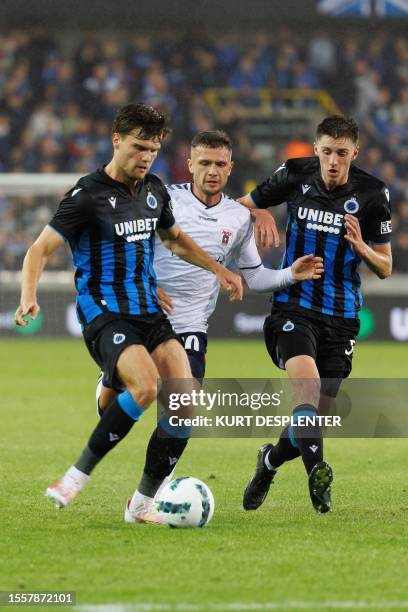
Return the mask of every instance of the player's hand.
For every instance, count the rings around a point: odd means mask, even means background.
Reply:
[[[157,289],[157,293],[158,301],[160,306],[165,312],[169,314],[172,312],[173,308],[173,303],[171,298],[166,292],[164,289],[158,287]]]
[[[311,280],[315,280],[320,279],[324,271],[323,260],[321,257],[316,257],[312,254],[297,258],[291,267],[292,276],[296,281]]]
[[[250,208],[251,217],[254,221],[254,228],[256,244],[262,247],[270,248],[274,246],[278,247],[280,242],[279,233],[274,219],[270,211],[263,209]]]
[[[243,289],[242,280],[240,276],[230,271],[224,267],[220,265],[217,271],[216,276],[220,284],[225,290],[229,292],[229,300],[232,302],[237,301],[241,301],[243,296]]]
[[[20,304],[15,313],[15,322],[18,326],[25,327],[29,324],[30,320],[34,320],[36,317],[40,309],[39,305],[34,301],[30,302]]]
[[[357,254],[363,257],[367,246],[362,237],[360,225],[358,219],[354,216],[350,214],[346,214],[344,218],[345,222],[346,233],[344,237],[352,246],[356,254]]]

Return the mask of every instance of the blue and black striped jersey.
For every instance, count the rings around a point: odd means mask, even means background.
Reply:
[[[251,196],[257,207],[265,208],[286,202],[288,214],[286,233],[286,248],[281,267],[290,266],[297,257],[312,253],[323,258],[325,271],[321,279],[304,281],[275,293],[274,302],[276,306],[284,303],[308,309],[318,313],[346,318],[356,318],[362,305],[361,282],[358,270],[361,260],[345,238],[344,215],[348,213],[356,216],[360,223],[363,239],[368,243],[386,243],[390,241],[391,227],[391,214],[388,191],[383,182],[351,164],[348,182],[330,191],[326,190],[321,177],[318,157],[307,158],[289,159],[272,176],[256,187]]]
[[[49,226],[61,234],[70,244],[76,269],[75,282],[77,293],[77,312],[80,323],[84,327],[101,314],[110,313],[139,316],[160,312],[156,291],[156,278],[153,266],[155,231],[160,228],[168,229],[175,223],[170,204],[170,198],[161,180],[153,174],[147,174],[133,194],[126,185],[109,177],[102,168],[93,173],[81,178],[75,187],[66,194]]]

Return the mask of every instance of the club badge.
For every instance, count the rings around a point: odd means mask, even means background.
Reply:
[[[352,214],[356,214],[359,209],[359,205],[356,199],[355,198],[351,198],[344,203],[344,209],[347,213]]]
[[[228,245],[233,234],[234,233],[228,230],[222,230],[221,235],[221,244],[224,245]]]
[[[126,339],[126,338],[125,334],[121,333],[115,333],[113,337],[113,342],[115,345],[120,344]]]
[[[152,209],[156,209],[158,204],[157,201],[156,197],[151,193],[149,191],[146,201],[148,206]]]

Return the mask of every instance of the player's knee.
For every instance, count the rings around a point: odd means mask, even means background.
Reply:
[[[157,379],[150,378],[138,384],[132,383],[128,384],[127,388],[131,394],[135,402],[141,407],[146,408],[156,399],[158,389],[157,384]]]

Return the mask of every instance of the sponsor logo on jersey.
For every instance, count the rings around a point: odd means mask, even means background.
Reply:
[[[302,185],[302,192],[304,196],[310,188],[311,186],[306,184]]]
[[[289,320],[283,325],[282,330],[286,332],[289,332],[293,330],[295,326],[293,322]]]
[[[133,242],[150,238],[152,232],[156,230],[158,218],[145,218],[141,219],[136,219],[115,224],[115,231],[116,235],[125,237],[127,242]]]
[[[391,220],[389,220],[381,222],[380,230],[381,234],[387,234],[392,232],[392,227]]]
[[[108,200],[112,207],[113,208],[115,208],[116,204],[116,197],[114,196],[110,197],[109,196]]]
[[[152,209],[156,209],[158,204],[157,201],[156,197],[151,193],[148,193],[146,200],[148,206]]]
[[[386,187],[384,190],[384,193],[388,202],[390,201],[390,194],[388,189]]]
[[[233,234],[234,233],[229,230],[225,230],[224,228],[221,233],[221,243],[224,245],[228,245],[231,237],[232,237]]]
[[[309,229],[331,233],[336,234],[340,233],[344,217],[342,214],[337,214],[329,211],[319,210],[299,206],[297,215],[299,219],[308,221],[305,228]]]
[[[219,220],[216,218],[212,218],[200,215],[198,215],[198,218],[206,221],[216,222]]]
[[[359,204],[355,198],[351,198],[344,203],[344,209],[347,213],[352,214],[356,214],[359,209]]]

